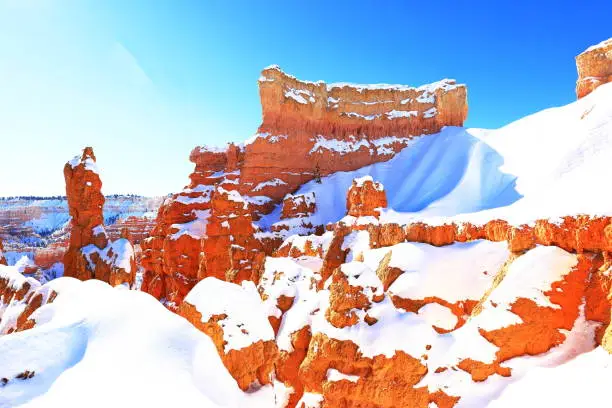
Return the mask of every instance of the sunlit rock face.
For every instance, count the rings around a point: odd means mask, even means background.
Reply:
[[[190,159],[195,165],[190,184],[179,193],[166,200],[159,210],[156,224],[150,237],[142,241],[143,254],[142,263],[145,271],[142,289],[165,301],[168,307],[176,309],[190,289],[202,278],[210,276],[237,282],[248,278],[257,282],[265,254],[270,255],[278,248],[289,231],[299,227],[303,233],[323,232],[323,227],[310,219],[316,208],[315,195],[291,196],[302,184],[339,171],[352,170],[374,163],[389,160],[415,137],[438,132],[444,126],[461,126],[467,115],[466,87],[450,79],[416,88],[399,85],[368,85],[330,84],[301,81],[272,66],[262,71],[259,81],[263,120],[256,135],[241,145],[231,144],[224,148],[198,147],[191,152]],[[260,231],[253,223],[282,203],[281,220],[270,228],[271,232]],[[372,202],[362,194],[363,210],[372,212],[368,205],[387,206],[381,196]]]
[[[576,61],[578,73],[578,78],[576,86],[576,92],[578,99],[582,98],[590,93],[595,89],[601,85],[612,81],[612,38],[592,46],[576,57]]]
[[[67,163],[64,168],[64,174],[66,182],[66,193],[71,220],[70,241],[68,248],[64,256],[64,275],[83,280],[95,278],[107,282],[114,286],[125,283],[131,285],[134,281],[136,270],[134,251],[131,242],[124,236],[114,241],[109,239],[104,226],[103,208],[105,199],[101,192],[102,183],[99,174],[95,156],[92,148],[88,147],[83,150],[82,155],[76,157]]]

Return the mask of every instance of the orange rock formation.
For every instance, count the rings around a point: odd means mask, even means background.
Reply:
[[[143,255],[142,262],[145,272],[142,289],[161,299],[171,308],[177,307],[189,290],[203,277],[212,276],[237,281],[244,279],[256,279],[263,256],[254,252],[262,251],[269,255],[282,244],[282,232],[297,218],[305,234],[322,230],[308,219],[316,207],[315,197],[290,196],[304,183],[338,171],[356,169],[372,163],[389,160],[415,136],[438,132],[442,126],[463,124],[467,114],[466,87],[448,79],[418,88],[390,85],[367,86],[300,81],[284,73],[277,66],[264,69],[259,80],[263,119],[257,135],[243,145],[230,144],[226,149],[199,147],[192,151],[190,159],[195,165],[190,184],[181,192],[168,199],[159,209],[156,225],[149,238],[142,241]],[[270,229],[278,234],[260,234],[250,222],[271,211],[282,202],[282,220]],[[226,200],[231,196],[241,197],[245,205],[234,207]],[[229,192],[222,199],[217,187]]]
[[[369,175],[360,179],[354,179],[347,196],[347,203],[348,215],[356,217],[367,216],[380,216],[378,208],[387,208],[387,198],[382,184],[373,181]]]
[[[74,277],[81,280],[96,278],[114,285],[125,283],[131,284],[134,280],[136,269],[134,253],[131,243],[123,237],[111,243],[104,228],[103,207],[105,199],[101,192],[102,183],[99,175],[95,156],[91,147],[86,147],[81,156],[77,156],[65,165],[64,172],[66,183],[66,190],[69,212],[72,218],[71,223],[70,244],[64,256],[64,275]]]
[[[588,49],[576,57],[576,61],[578,72],[578,78],[576,86],[576,91],[578,99],[582,98],[590,93],[599,86],[612,81],[612,38],[601,43],[588,48]]]

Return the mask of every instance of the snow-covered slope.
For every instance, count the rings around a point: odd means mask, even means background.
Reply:
[[[148,294],[116,288],[97,280],[83,282],[70,278],[59,278],[38,289],[38,293],[58,292],[57,298],[36,311],[32,317],[38,323],[33,329],[0,337],[0,379],[7,379],[6,384],[0,384],[0,407],[50,407],[54,406],[89,407],[227,407],[273,407],[275,402],[270,386],[253,393],[243,393],[223,365],[211,340],[180,317],[170,312]],[[31,378],[18,378],[27,372],[32,374]]]
[[[339,172],[322,179],[322,183],[311,182],[304,185],[296,194],[315,192],[318,208],[312,219],[314,224],[324,224],[342,219],[346,211],[345,193],[349,188],[354,178],[370,175],[385,186],[389,207],[380,219],[389,222],[423,219],[435,224],[437,217],[447,217],[462,214],[461,218],[482,222],[498,217],[517,224],[537,219],[582,213],[591,214],[612,214],[612,190],[605,187],[612,150],[612,85],[607,84],[598,88],[590,95],[566,106],[548,109],[529,116],[496,130],[470,129],[447,127],[438,134],[413,139],[409,146],[388,162],[378,163],[350,172]],[[280,219],[280,208],[260,221],[263,227],[268,227]]]
[[[607,387],[612,377],[612,355],[600,347],[582,354],[567,363],[554,368],[538,367],[533,369],[521,379],[511,385],[495,400],[488,406],[491,408],[538,407],[590,407],[607,406],[609,398]]]

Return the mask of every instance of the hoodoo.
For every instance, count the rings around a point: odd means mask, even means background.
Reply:
[[[92,147],[86,147],[81,154],[65,164],[64,173],[66,184],[66,193],[71,221],[70,244],[64,257],[65,275],[82,280],[86,280],[94,278],[116,285],[124,283],[132,284],[136,270],[133,246],[129,240],[123,237],[114,241],[110,240],[104,228],[103,206],[105,199],[101,191],[102,184],[96,163],[96,159]]]

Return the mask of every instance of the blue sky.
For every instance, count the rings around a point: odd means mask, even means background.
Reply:
[[[495,128],[545,108],[575,101],[575,56],[589,46],[612,36],[612,4],[608,1],[360,1],[278,1],[64,0],[0,0],[0,196],[64,194],[63,164],[87,145],[93,145],[100,164],[105,193],[132,193],[158,195],[176,191],[186,184],[193,166],[188,160],[189,151],[196,145],[243,141],[256,131],[261,114],[256,80],[262,67],[277,63],[286,71],[302,79],[370,83],[394,83],[418,85],[449,77],[468,85],[470,113],[466,126]]]

